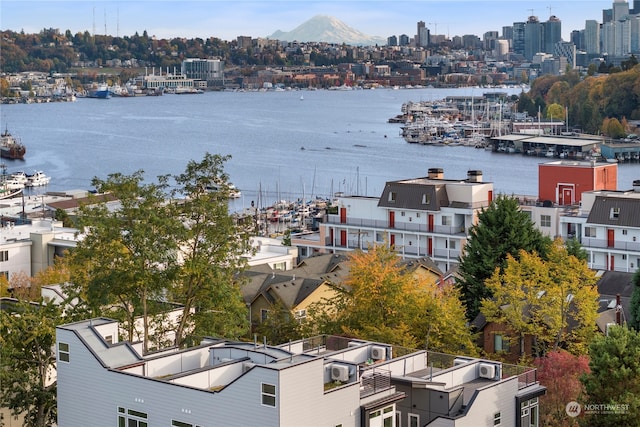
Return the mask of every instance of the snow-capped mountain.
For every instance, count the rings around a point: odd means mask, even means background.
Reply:
[[[267,38],[288,41],[311,42],[325,42],[339,44],[343,43],[356,46],[363,46],[382,45],[386,44],[386,39],[381,37],[371,36],[365,34],[348,26],[337,18],[325,15],[317,15],[290,31],[285,32],[278,30]]]

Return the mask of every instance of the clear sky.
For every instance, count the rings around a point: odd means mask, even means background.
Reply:
[[[159,38],[194,37],[207,38],[211,36],[230,41],[238,36],[265,37],[278,30],[290,31],[317,14],[333,16],[353,28],[371,36],[387,37],[393,35],[405,34],[412,38],[415,34],[417,21],[424,21],[433,34],[458,35],[475,34],[481,37],[486,31],[497,31],[501,34],[502,27],[525,21],[532,14],[544,22],[553,14],[562,20],[562,37],[568,42],[571,30],[583,29],[585,20],[592,19],[602,23],[602,10],[612,8],[613,1],[587,1],[573,0],[555,1],[533,0],[495,0],[491,1],[471,0],[350,0],[328,1],[296,0],[183,0],[116,0],[104,1],[66,0],[0,0],[0,29],[36,33],[45,28],[56,28],[63,32],[70,29],[73,34],[86,31],[117,36],[130,36],[144,31]]]

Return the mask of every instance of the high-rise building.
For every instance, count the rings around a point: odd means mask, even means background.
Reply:
[[[561,29],[561,20],[555,16],[553,14],[543,25],[544,32],[543,36],[544,48],[544,53],[554,53],[555,49],[555,45],[562,40]]]
[[[633,8],[628,12],[631,14],[640,14],[640,0],[634,0],[633,4]]]
[[[600,45],[600,24],[595,20],[585,20],[584,43],[584,50],[589,54],[598,54],[601,52]]]
[[[531,60],[536,53],[544,52],[544,29],[543,24],[539,21],[537,16],[530,16],[525,25],[524,32],[525,45],[524,54],[525,59]]]
[[[629,3],[625,0],[614,0],[613,4],[612,9],[613,16],[612,17],[613,21],[620,21],[625,19],[629,14]]]
[[[408,46],[410,42],[410,38],[405,34],[401,34],[399,38],[399,45],[402,46]]]
[[[398,40],[396,36],[394,35],[387,38],[387,46],[397,46],[398,44]]]
[[[566,63],[572,68],[574,68],[576,64],[576,47],[573,43],[567,42],[562,42],[562,41],[557,43],[556,42],[554,56],[566,58]]]
[[[512,29],[513,33],[512,42],[512,49],[515,54],[523,55],[524,57],[525,51],[525,32],[526,22],[514,22]]]
[[[424,21],[419,21],[417,24],[416,44],[417,47],[427,47],[429,44],[429,32],[426,26]]]
[[[502,35],[501,37],[502,39],[511,40],[513,39],[513,26],[503,26],[502,29]]]

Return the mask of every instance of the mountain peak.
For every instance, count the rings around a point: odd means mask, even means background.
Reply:
[[[381,37],[370,36],[363,33],[348,26],[343,22],[336,18],[331,16],[319,14],[306,21],[291,31],[285,32],[278,30],[267,38],[288,41],[311,42],[323,42],[339,44],[344,43],[350,45],[384,45],[387,41]]]

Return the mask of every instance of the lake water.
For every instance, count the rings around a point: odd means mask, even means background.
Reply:
[[[437,100],[449,95],[481,95],[482,89],[385,89],[344,91],[212,92],[196,95],[167,95],[159,97],[113,98],[108,100],[80,99],[72,103],[2,105],[2,125],[26,144],[28,150],[24,161],[5,160],[9,172],[41,170],[53,178],[48,186],[34,191],[58,191],[91,188],[90,181],[95,176],[106,178],[108,174],[118,172],[129,174],[142,169],[148,181],[160,175],[182,173],[189,160],[200,160],[205,152],[233,156],[224,166],[234,184],[242,191],[242,198],[233,202],[235,208],[248,207],[261,190],[265,201],[330,196],[331,192],[379,196],[386,181],[425,176],[429,168],[442,168],[446,178],[465,179],[469,170],[481,170],[485,181],[493,182],[496,193],[537,195],[538,164],[548,159],[498,153],[463,146],[449,147],[409,144],[399,136],[400,124],[388,124],[388,119],[400,113],[402,104],[408,101]],[[640,179],[640,168],[637,163],[618,165],[619,189],[631,189],[633,180]]]

